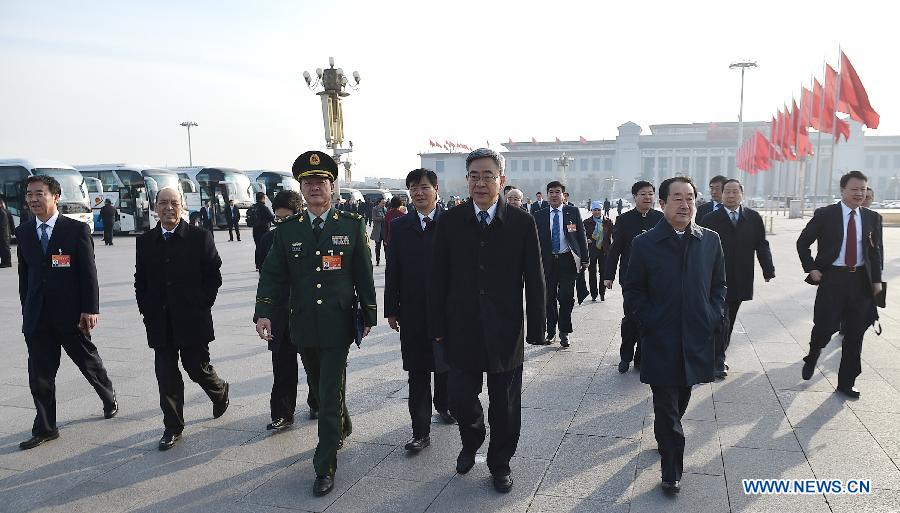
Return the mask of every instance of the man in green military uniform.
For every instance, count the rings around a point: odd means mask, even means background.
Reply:
[[[318,396],[319,412],[318,424],[319,440],[313,462],[317,476],[313,488],[314,495],[321,496],[332,491],[337,463],[337,452],[350,429],[344,398],[346,367],[349,347],[357,336],[355,316],[357,301],[362,312],[363,323],[362,336],[366,336],[372,326],[376,325],[377,311],[370,251],[362,217],[354,213],[337,211],[331,207],[331,198],[339,167],[326,153],[312,151],[299,155],[291,171],[301,183],[301,189],[308,205],[308,209],[278,224],[271,249],[261,269],[256,303],[257,331],[261,339],[270,340],[272,336],[270,317],[278,305],[273,303],[289,289],[290,305],[289,329],[291,341],[298,348],[312,393]]]

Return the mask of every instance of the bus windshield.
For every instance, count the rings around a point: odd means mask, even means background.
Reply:
[[[87,187],[81,174],[77,170],[63,169],[37,168],[32,171],[34,175],[40,175],[49,176],[56,179],[60,184],[62,193],[59,202],[65,204],[71,203],[88,205],[89,203]]]
[[[249,177],[241,173],[225,171],[223,174],[223,180],[232,184],[234,184],[234,190],[229,192],[235,194],[232,198],[237,203],[244,203],[249,204],[253,203],[253,199],[251,196],[251,183]]]
[[[169,187],[177,190],[180,182],[179,176],[175,174],[159,173],[147,173],[145,176],[149,177],[155,180],[160,190],[161,188]]]

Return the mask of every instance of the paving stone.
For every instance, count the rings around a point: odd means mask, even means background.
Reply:
[[[713,397],[715,402],[758,404],[772,404],[780,406],[774,390],[766,374],[762,373],[740,373],[730,372],[725,380],[717,381],[712,384],[713,390]]]
[[[803,453],[799,452],[779,451],[762,449],[728,448],[723,450],[726,476],[728,476],[728,494],[732,510],[773,513],[786,511],[808,513],[829,511],[823,495],[757,495],[743,494],[742,479],[816,479]]]
[[[594,375],[587,392],[593,394],[615,395],[632,397],[637,398],[647,398],[651,395],[649,386],[640,382],[639,374],[635,372],[619,373],[615,366],[607,365],[601,365]]]
[[[410,481],[428,481],[446,484],[452,477],[455,472],[456,459],[462,447],[457,426],[432,425],[431,435],[431,445],[422,451],[416,452],[407,452],[401,444],[397,446],[371,471],[370,476]]]
[[[660,488],[661,478],[658,468],[640,471],[635,480],[630,509],[630,513],[654,513],[662,511],[671,512],[701,512],[728,511],[729,506],[728,497],[725,491],[725,476],[716,476],[684,473],[681,483],[681,492],[674,497],[664,494]]]
[[[811,379],[807,381],[802,379],[802,371],[803,361],[791,364],[785,363],[763,363],[767,375],[773,387],[777,391],[782,390],[815,391],[829,392],[834,390],[834,386],[829,383],[818,369],[815,370]]]
[[[544,374],[540,374],[533,379],[522,394],[522,407],[576,411],[591,380],[591,376],[564,376]]]
[[[870,495],[840,495],[828,494],[827,499],[833,513],[894,513],[900,510],[900,491],[890,490],[875,490]]]
[[[443,489],[445,483],[435,482],[426,482],[392,479],[381,477],[365,476],[339,498],[327,510],[344,513],[380,513],[384,512],[399,513],[419,513],[425,511]]]
[[[723,447],[737,447],[767,449],[787,451],[800,451],[801,447],[794,434],[790,424],[779,404],[765,406],[736,403],[716,403],[716,419],[720,441]]]
[[[833,479],[871,479],[874,488],[896,490],[900,491],[900,470],[877,443],[871,434],[866,431],[848,432],[795,428],[797,436],[812,468],[818,477]]]
[[[510,463],[514,485],[509,493],[502,494],[494,490],[491,477],[485,464],[476,464],[471,471],[464,475],[455,475],[428,508],[426,513],[454,513],[464,511],[468,513],[490,512],[495,513],[509,513],[526,511],[549,462],[545,460],[529,459],[514,457]]]
[[[779,391],[777,394],[787,417],[793,428],[804,428],[838,430],[864,430],[863,426],[841,395],[833,392],[815,392]]]
[[[547,495],[589,499],[610,502],[628,502],[637,462],[639,445],[636,441],[628,439],[602,436],[566,435],[540,486],[539,493]]]
[[[527,511],[529,513],[628,513],[630,505],[627,503],[618,503],[597,501],[585,499],[579,499],[546,495],[538,493],[532,501]]]

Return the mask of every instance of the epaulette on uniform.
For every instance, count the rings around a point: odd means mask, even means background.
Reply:
[[[352,212],[340,211],[339,210],[339,214],[343,217],[346,217],[358,220],[362,220],[362,216],[360,214]]]
[[[299,220],[301,223],[304,219],[304,216],[302,212],[287,217],[282,219],[275,219],[274,223],[276,227],[286,223],[295,219]]]

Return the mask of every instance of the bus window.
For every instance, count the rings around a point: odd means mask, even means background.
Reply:
[[[21,166],[0,166],[0,193],[5,201],[9,212],[14,216],[21,217],[23,209],[27,208],[24,202],[24,181],[29,175],[28,170]]]

